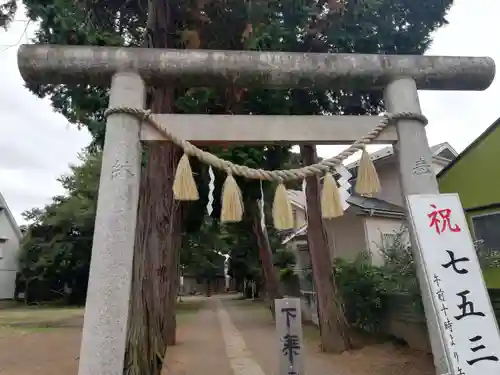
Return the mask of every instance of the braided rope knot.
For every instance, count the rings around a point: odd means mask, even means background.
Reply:
[[[222,159],[211,153],[200,149],[188,141],[180,139],[160,125],[154,118],[150,111],[136,108],[126,107],[116,107],[105,110],[105,116],[107,117],[113,114],[126,114],[134,116],[141,121],[146,122],[151,125],[164,136],[173,143],[182,148],[185,154],[189,156],[194,156],[202,162],[218,169],[226,171],[226,173],[253,179],[280,182],[295,180],[301,180],[307,177],[326,174],[342,164],[343,161],[357,152],[363,149],[380,135],[383,130],[388,126],[398,120],[416,120],[427,126],[428,121],[426,117],[421,114],[409,112],[390,113],[386,113],[382,116],[379,124],[363,137],[356,141],[349,147],[336,156],[311,165],[293,169],[277,170],[254,169],[246,166],[233,163],[230,161]]]
[[[188,141],[180,139],[159,124],[150,112],[142,109],[126,107],[109,108],[105,113],[105,117],[119,113],[134,116],[142,122],[147,122],[174,144],[183,149],[184,153],[177,166],[172,188],[176,200],[190,201],[199,199],[199,195],[190,164],[188,156],[194,156],[202,162],[227,173],[222,192],[221,222],[236,222],[241,221],[244,209],[242,195],[237,183],[233,176],[236,175],[252,179],[272,181],[277,182],[273,205],[273,212],[274,226],[279,230],[293,229],[294,225],[293,213],[291,203],[284,182],[314,176],[324,176],[324,181],[321,193],[321,210],[323,219],[330,219],[343,215],[344,211],[338,186],[333,176],[333,170],[344,162],[343,161],[358,151],[362,151],[355,190],[359,195],[371,195],[377,193],[380,189],[380,182],[375,168],[365,147],[376,139],[387,126],[397,120],[415,120],[427,125],[427,119],[420,114],[405,112],[390,114],[384,114],[380,119],[380,123],[366,135],[352,144],[351,146],[334,157],[302,168],[279,170],[268,170],[251,168],[222,159],[211,153],[200,149]]]

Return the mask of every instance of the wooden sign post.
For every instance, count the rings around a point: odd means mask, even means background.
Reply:
[[[302,325],[300,299],[298,298],[275,299],[276,328],[278,344],[279,370],[279,375],[304,375],[304,353]]]
[[[500,374],[500,337],[497,323],[483,278],[481,269],[460,200],[457,194],[434,194],[432,195],[410,195],[407,199],[409,215],[423,258],[423,269],[432,291],[432,301],[437,312],[439,327],[445,346],[450,373],[454,375],[493,375]]]

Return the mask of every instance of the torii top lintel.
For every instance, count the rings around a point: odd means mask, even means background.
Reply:
[[[334,54],[232,51],[153,49],[86,46],[39,45],[21,45],[18,51],[18,63],[21,74],[27,82],[60,84],[67,83],[83,83],[108,86],[115,71],[137,71],[147,83],[191,86],[232,85],[247,87],[261,86],[270,88],[287,87],[314,87],[324,89],[347,88],[354,87],[359,89],[382,88],[393,79],[409,76],[415,80],[419,89],[428,90],[483,90],[489,87],[495,77],[495,63],[490,57],[465,57],[361,54]]]

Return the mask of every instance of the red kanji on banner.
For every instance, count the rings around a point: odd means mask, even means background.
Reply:
[[[446,208],[444,209],[437,209],[436,205],[432,204],[430,205],[434,210],[427,215],[431,219],[429,226],[431,229],[433,226],[437,233],[440,234],[446,231],[447,229],[452,232],[460,232],[461,228],[457,224],[453,225],[450,217],[452,212],[451,209]]]

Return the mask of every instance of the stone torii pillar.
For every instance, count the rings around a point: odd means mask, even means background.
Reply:
[[[59,84],[80,83],[107,86],[111,85],[110,107],[125,106],[143,108],[145,84],[194,86],[227,85],[275,88],[291,87],[325,89],[337,88],[358,89],[376,88],[384,90],[388,111],[420,113],[417,90],[484,90],[492,83],[495,71],[494,61],[485,57],[456,57],[338,54],[316,54],[237,51],[179,50],[73,46],[22,45],[18,53],[18,65],[23,78],[28,82]],[[166,139],[157,131],[127,115],[115,114],[109,117],[107,124],[94,239],[80,358],[79,375],[122,375],[125,349],[139,185],[141,142]],[[284,143],[341,144],[351,143],[370,131],[379,121],[378,116],[247,116],[215,115],[168,115],[157,115],[159,120],[175,135],[199,145],[224,142],[254,144]],[[438,193],[438,185],[431,166],[431,156],[423,124],[415,121],[399,120],[395,127],[388,127],[376,141],[380,143],[393,143],[398,154],[402,192],[404,196],[411,194]],[[410,225],[410,231],[437,374],[448,373],[448,365],[427,278],[423,270],[421,252]]]

